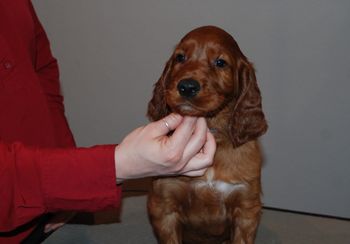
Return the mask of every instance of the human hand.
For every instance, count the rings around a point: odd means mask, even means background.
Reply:
[[[76,213],[77,212],[57,212],[59,213],[55,213],[54,215],[45,226],[44,232],[47,233],[54,231],[61,227],[69,221]]]
[[[115,159],[117,179],[130,179],[161,175],[175,175],[200,176],[204,174],[206,169],[212,164],[216,148],[215,139],[208,129],[204,118],[186,117],[176,114],[171,114],[161,120],[157,121],[136,129],[126,136],[122,143],[117,146],[115,150]],[[173,131],[172,135],[168,136],[169,131]]]

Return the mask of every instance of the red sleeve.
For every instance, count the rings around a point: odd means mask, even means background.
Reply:
[[[64,108],[63,97],[61,93],[59,74],[59,70],[57,60],[53,56],[51,50],[49,41],[45,31],[38,18],[30,1],[29,1],[31,13],[33,19],[35,35],[35,47],[34,68],[36,72],[42,88],[46,96],[51,114],[52,118],[52,122],[55,128],[57,145],[63,147],[75,146],[75,142],[64,114]]]
[[[48,149],[41,149],[29,148],[18,143],[9,145],[0,142],[0,232],[4,232],[9,231],[21,225],[30,221],[44,213],[63,210],[84,211],[90,212],[119,207],[121,199],[121,187],[116,186],[115,168],[114,159],[114,150],[115,146],[97,146],[90,148]]]

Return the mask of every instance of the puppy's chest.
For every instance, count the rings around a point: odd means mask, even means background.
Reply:
[[[223,203],[228,197],[240,191],[244,190],[246,186],[243,183],[239,182],[229,182],[215,178],[215,172],[213,168],[209,168],[205,176],[199,180],[192,181],[191,184],[191,188],[194,194],[194,195],[203,194],[205,193],[212,196],[213,197],[218,198],[215,200],[218,200]]]
[[[188,202],[188,206],[185,211],[187,218],[186,224],[191,226],[198,231],[216,236],[221,235],[227,230],[227,220],[229,220],[231,215],[229,214],[235,206],[231,205],[235,203],[232,201],[239,192],[245,189],[246,186],[242,183],[231,183],[223,180],[215,179],[214,170],[211,168],[201,180],[195,180],[190,183],[191,193]]]

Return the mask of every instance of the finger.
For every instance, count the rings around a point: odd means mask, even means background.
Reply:
[[[195,130],[193,134],[185,148],[183,155],[184,160],[188,160],[197,154],[205,144],[207,139],[207,132],[208,130],[206,120],[203,118],[199,118],[197,121]]]
[[[205,171],[211,164],[212,162],[213,161],[208,158],[193,157],[190,161],[189,161],[187,165],[184,166],[180,173],[180,174],[185,175],[194,175]]]
[[[72,217],[73,218],[76,213],[77,212],[72,212],[68,211],[70,212],[60,212],[55,214],[49,221],[45,226],[44,232],[47,233],[53,230],[55,230],[59,228],[69,221]]]
[[[207,140],[202,150],[201,150],[185,165],[181,171],[182,174],[187,175],[191,175],[200,174],[204,169],[204,171],[213,164],[216,148],[216,144],[214,136],[208,131],[207,132]]]
[[[155,137],[163,136],[168,134],[171,131],[175,130],[181,123],[183,119],[184,118],[180,115],[175,113],[172,113],[162,119],[155,122],[150,123],[148,126],[150,130],[150,133]]]
[[[52,231],[56,230],[64,225],[66,223],[56,223],[54,224],[48,224],[45,226],[44,233],[48,233]]]
[[[185,116],[181,124],[176,128],[172,136],[167,141],[167,145],[165,145],[169,148],[173,148],[176,147],[178,151],[179,151],[183,152],[190,139],[192,136],[195,129],[195,126],[198,118],[194,117],[191,117]]]
[[[187,172],[183,174],[183,175],[191,177],[196,177],[203,176],[205,173],[207,169],[208,168],[203,168],[203,169],[192,171]]]
[[[210,160],[210,157],[212,162],[215,155],[216,149],[216,143],[215,138],[211,132],[208,129],[206,135],[208,136],[206,137],[207,139],[203,147],[203,150],[197,155],[200,157],[207,157],[209,158]]]

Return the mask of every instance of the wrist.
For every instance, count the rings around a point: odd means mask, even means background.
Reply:
[[[124,181],[130,178],[128,172],[127,174],[128,170],[127,169],[128,165],[125,160],[124,155],[126,153],[122,153],[121,150],[121,146],[119,145],[117,145],[115,149],[115,153],[114,157],[115,161],[115,172],[117,184],[121,184]]]

